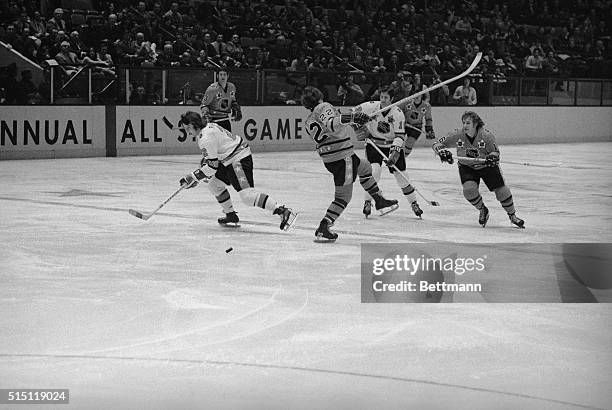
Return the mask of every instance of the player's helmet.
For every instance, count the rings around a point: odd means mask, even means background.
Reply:
[[[462,122],[466,118],[470,118],[472,119],[472,123],[475,125],[477,130],[481,128],[485,125],[483,120],[482,120],[478,114],[472,111],[465,111],[461,117]]]
[[[189,111],[181,115],[179,125],[187,125],[192,124],[195,128],[202,129],[206,126],[207,122],[201,115],[193,111]]]
[[[301,98],[302,105],[306,108],[312,111],[319,103],[323,98],[323,94],[318,88],[310,86],[306,86]]]

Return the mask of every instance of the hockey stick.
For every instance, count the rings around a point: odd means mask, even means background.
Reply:
[[[129,209],[129,213],[134,216],[145,221],[149,219],[155,214],[171,200],[177,195],[184,189],[186,188],[186,185],[181,185],[181,187],[177,190],[169,197],[164,201],[152,212],[148,214],[144,214],[140,212],[133,209]]]
[[[389,161],[389,158],[382,152],[378,146],[377,146],[368,138],[366,142],[375,148],[385,161],[385,162]],[[418,190],[413,186],[415,190],[422,198],[424,200],[433,206],[440,206],[439,202],[429,200],[421,194],[419,190]],[[408,177],[405,173],[398,169],[395,165],[391,165],[407,183],[411,184],[411,182]]]
[[[384,112],[394,107],[402,105],[415,98],[419,96],[430,92],[451,83],[468,75],[474,70],[479,63],[482,58],[482,52],[479,52],[474,59],[470,66],[465,71],[458,75],[454,77],[434,85],[421,91],[411,95],[403,99],[398,101],[378,110],[371,115],[373,117],[380,113]]]

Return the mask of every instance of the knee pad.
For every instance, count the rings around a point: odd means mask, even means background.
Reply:
[[[496,197],[498,201],[502,201],[507,199],[511,196],[511,192],[509,188],[508,187],[504,185],[504,186],[498,188],[494,190]]]
[[[361,177],[361,176],[369,174],[371,175],[373,170],[371,164],[367,161],[360,158],[359,165],[358,163],[357,170],[357,175]]]
[[[478,184],[474,181],[466,181],[463,185],[463,193],[465,198],[470,199],[477,197],[479,194]]]
[[[226,190],[226,186],[224,182],[215,177],[214,177],[209,180],[209,181],[207,185],[209,190],[215,197],[219,196],[222,192]]]
[[[250,206],[254,206],[256,200],[258,195],[258,191],[257,191],[253,188],[247,188],[240,191],[239,194],[243,203],[244,203]]]
[[[347,204],[351,201],[352,195],[353,186],[352,184],[350,185],[340,186],[336,186],[335,189],[335,199],[341,199],[347,203]]]

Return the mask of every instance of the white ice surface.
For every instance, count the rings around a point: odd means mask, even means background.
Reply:
[[[612,143],[502,146],[503,159],[532,165],[504,164],[503,171],[527,230],[512,228],[492,193],[481,189],[492,214],[486,230],[477,225],[478,213],[463,199],[456,167],[440,164],[427,149],[416,149],[409,158],[409,174],[418,189],[441,207],[430,207],[420,197],[424,220],[416,219],[404,199],[397,213],[365,220],[361,214],[363,190],[356,183],[352,202],[334,228],[341,236],[335,244],[313,244],[314,230],[334,195],[331,178],[314,152],[254,154],[256,187],[301,212],[295,228],[289,232],[278,231],[278,217],[242,204],[233,189],[234,204],[243,222],[240,229],[220,228],[215,221],[221,214],[217,203],[204,186],[183,192],[146,223],[127,214],[128,207],[150,212],[177,188],[178,178],[198,164],[198,156],[103,158],[0,162],[0,384],[0,388],[70,388],[72,408],[228,408],[277,409],[294,408],[547,409],[612,408],[612,304],[360,304],[360,244],[366,242],[612,242],[611,170]],[[381,185],[388,197],[400,198],[395,182],[385,171]]]

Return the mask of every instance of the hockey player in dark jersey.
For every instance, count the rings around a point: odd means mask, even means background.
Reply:
[[[233,121],[240,121],[242,118],[241,108],[237,102],[236,97],[236,88],[234,84],[228,81],[229,75],[227,69],[221,67],[217,72],[218,81],[211,84],[207,89],[202,98],[200,107],[202,116],[209,122],[214,122],[231,132],[230,114]]]
[[[397,200],[389,200],[383,197],[379,188],[372,175],[372,169],[369,163],[355,155],[350,133],[350,125],[361,127],[371,119],[366,114],[359,112],[347,114],[342,114],[330,104],[323,101],[323,93],[318,89],[310,86],[305,88],[302,98],[302,105],[311,111],[305,122],[306,131],[316,144],[316,148],[327,170],[333,175],[335,188],[335,197],[315,233],[316,241],[335,241],[338,235],[329,229],[342,213],[352,198],[353,183],[358,175],[362,186],[374,199],[376,209],[392,211],[398,208]]]
[[[497,199],[507,213],[512,224],[524,228],[524,221],[516,216],[512,195],[510,190],[506,185],[499,165],[500,153],[492,133],[484,128],[484,123],[477,113],[467,110],[461,117],[463,127],[439,139],[432,147],[441,160],[450,164],[454,162],[452,153],[447,149],[453,145],[457,147],[458,165],[464,196],[473,206],[480,210],[479,222],[484,228],[489,218],[489,210],[485,205],[482,197],[479,192],[479,183],[482,178],[489,190],[495,193]]]

